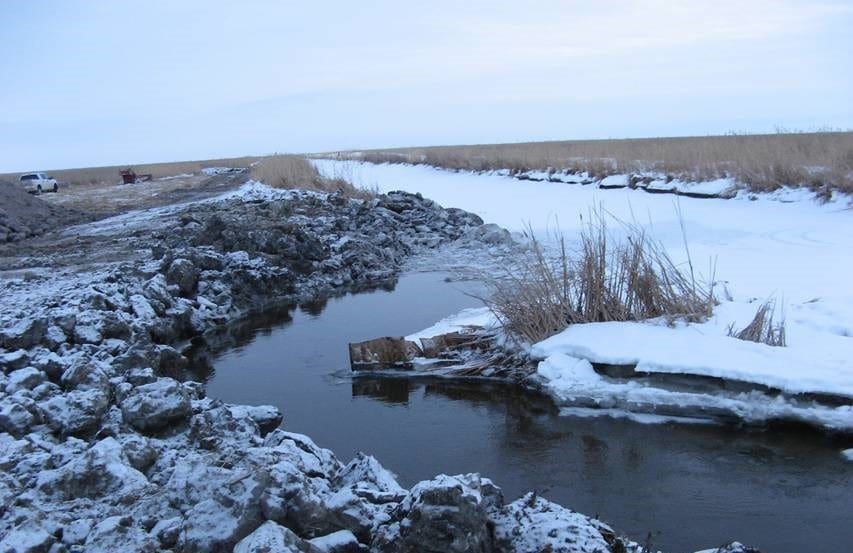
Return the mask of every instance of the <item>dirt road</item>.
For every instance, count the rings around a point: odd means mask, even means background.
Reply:
[[[138,209],[145,209],[211,197],[236,188],[249,179],[249,172],[238,172],[213,175],[198,174],[173,176],[134,184],[111,184],[77,185],[60,188],[59,194],[45,194],[40,197],[51,203],[93,214],[94,218],[99,219]]]

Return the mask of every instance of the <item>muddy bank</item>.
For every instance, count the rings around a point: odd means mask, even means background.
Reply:
[[[306,437],[281,430],[282,413],[274,407],[230,405],[205,397],[203,385],[168,377],[188,364],[182,347],[192,339],[259,308],[308,300],[337,289],[381,281],[395,274],[402,260],[413,252],[450,243],[477,248],[506,248],[495,236],[504,236],[468,212],[443,208],[414,194],[393,193],[368,201],[301,192],[281,192],[251,183],[227,198],[137,213],[78,227],[16,259],[14,267],[27,273],[0,282],[0,443],[0,548],[4,551],[262,551],[271,546],[280,551],[533,551],[640,551],[602,523],[530,494],[509,504],[492,482],[475,474],[436,477],[405,491],[373,457],[360,455],[346,465]],[[62,250],[63,240],[73,240],[74,248]]]

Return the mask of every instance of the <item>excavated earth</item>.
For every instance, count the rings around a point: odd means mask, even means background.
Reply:
[[[0,180],[0,244],[22,240],[43,234],[62,227],[93,219],[90,215],[78,210],[48,203],[37,197],[26,192],[21,186],[8,182]]]

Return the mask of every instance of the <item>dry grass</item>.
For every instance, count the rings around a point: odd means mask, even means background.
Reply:
[[[696,180],[731,177],[752,190],[772,190],[785,185],[810,187],[817,190],[839,190],[853,192],[853,132],[819,132],[807,133],[781,132],[776,134],[632,139],[584,140],[503,144],[419,147],[336,154],[344,157],[357,158],[375,162],[406,162],[446,168],[477,171],[503,169],[519,172],[530,170],[554,170],[585,171],[597,177],[618,173],[658,172],[677,178]]]
[[[627,232],[625,239],[614,239],[602,214],[595,212],[581,235],[578,251],[569,251],[561,235],[558,240],[559,250],[555,258],[550,258],[538,240],[532,238],[532,251],[519,261],[507,264],[505,274],[486,279],[492,293],[483,299],[506,329],[532,343],[537,342],[561,331],[571,324],[612,321],[637,321],[660,317],[697,321],[709,317],[715,303],[711,287],[698,283],[691,267],[686,271],[673,262],[659,243],[649,238],[641,227],[623,224]]]
[[[356,187],[343,178],[329,178],[322,176],[316,168],[304,157],[295,155],[279,154],[262,158],[252,166],[252,177],[270,186],[288,189],[306,189],[330,193],[340,193],[348,197],[363,198],[361,199],[372,197],[373,193]]]
[[[120,170],[130,167],[138,174],[151,174],[156,179],[162,177],[196,173],[207,167],[234,167],[247,168],[260,158],[256,157],[238,157],[217,159],[146,164],[136,164],[83,168],[64,169],[43,171],[49,174],[64,184],[73,186],[115,184],[121,182]],[[11,174],[0,175],[0,179],[16,181],[21,173],[9,173]]]
[[[763,343],[771,346],[782,347],[786,346],[786,331],[784,315],[780,321],[774,319],[776,308],[776,299],[770,298],[759,306],[753,319],[748,325],[739,331],[736,331],[733,323],[729,328],[728,335],[741,340]]]

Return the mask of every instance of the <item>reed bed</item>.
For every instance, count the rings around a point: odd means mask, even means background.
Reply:
[[[373,196],[373,192],[356,187],[342,177],[330,178],[324,176],[303,156],[284,154],[277,154],[262,158],[253,165],[251,171],[252,177],[272,187],[290,189],[305,189],[329,193],[339,193],[349,197],[365,199]]]
[[[758,191],[771,191],[783,186],[804,186],[817,190],[838,190],[853,193],[853,132],[781,132],[770,134],[628,139],[586,140],[401,148],[358,152],[340,152],[330,155],[381,163],[405,163],[422,164],[454,170],[485,171],[503,169],[518,172],[533,170],[587,172],[596,177],[622,173],[635,174],[653,172],[688,180],[707,180],[726,177],[733,178],[746,188]]]
[[[699,321],[709,317],[716,302],[710,285],[699,282],[690,263],[685,266],[676,265],[659,242],[654,240],[640,227],[619,222],[626,230],[624,238],[615,238],[608,229],[606,216],[595,212],[582,232],[577,247],[570,250],[562,235],[556,238],[557,252],[553,255],[531,234],[531,250],[519,259],[507,262],[503,274],[485,277],[491,292],[482,298],[506,329],[533,344],[563,330],[573,324],[611,321],[638,321],[662,317],[673,320]]]

